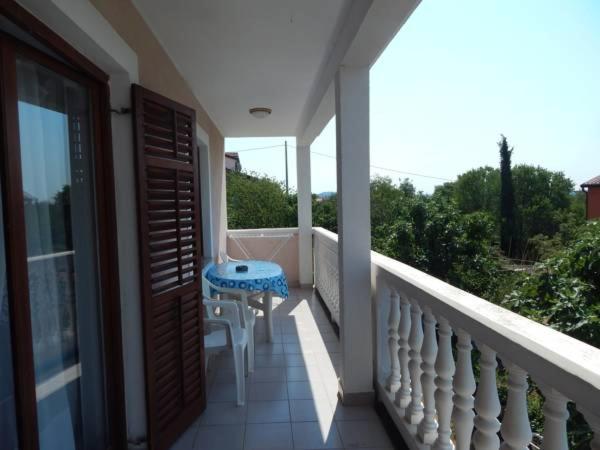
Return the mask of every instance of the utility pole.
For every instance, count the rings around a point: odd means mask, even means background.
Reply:
[[[286,195],[289,195],[289,189],[288,170],[288,158],[287,139],[285,142],[285,181],[286,191]]]

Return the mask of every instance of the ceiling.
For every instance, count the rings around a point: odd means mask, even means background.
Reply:
[[[322,66],[327,59],[350,4],[349,0],[170,0],[166,9],[164,0],[133,0],[136,6],[218,127],[226,137],[296,135],[303,111]],[[255,119],[248,113],[249,107],[272,107],[272,116],[262,120]]]

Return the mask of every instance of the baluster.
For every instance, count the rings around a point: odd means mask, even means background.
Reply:
[[[423,361],[421,365],[422,372],[421,381],[423,393],[424,412],[424,416],[418,427],[418,435],[422,443],[429,445],[433,444],[437,436],[437,428],[435,404],[435,386],[434,382],[435,376],[435,370],[434,366],[438,349],[436,335],[436,320],[429,307],[424,307],[424,338],[421,351],[421,356]]]
[[[435,384],[437,388],[435,392],[435,399],[438,416],[438,436],[432,448],[436,450],[449,450],[453,449],[453,445],[450,439],[451,433],[452,393],[452,380],[455,368],[452,351],[451,336],[452,338],[452,330],[448,321],[441,316],[438,320],[439,324],[439,348],[435,364],[435,370],[437,374],[435,380]]]
[[[593,437],[590,443],[591,450],[600,450],[600,416],[594,414],[584,409],[580,409],[580,412],[584,415],[585,419],[593,432]]]
[[[508,370],[508,393],[507,402],[501,426],[501,433],[503,440],[500,450],[528,450],[528,445],[532,439],[532,434],[528,416],[527,405],[527,373],[515,364],[509,361],[503,359],[504,365]]]
[[[409,355],[410,359],[409,366],[411,382],[411,401],[406,412],[406,420],[411,424],[417,425],[423,418],[422,389],[421,391],[421,349],[423,341],[422,316],[422,312],[420,307],[417,302],[413,300],[411,308],[411,329],[409,339],[410,350]]]
[[[408,339],[410,331],[410,304],[404,295],[401,296],[401,307],[399,333],[400,338],[399,343],[400,347],[398,352],[400,363],[401,378],[400,383],[400,387],[396,393],[395,404],[401,408],[406,408],[410,402],[411,399],[410,394],[410,377],[408,365],[409,357]]]
[[[497,418],[501,411],[501,406],[498,395],[496,380],[496,369],[497,365],[496,356],[496,352],[483,344],[477,344],[481,355],[480,360],[480,379],[475,399],[475,409],[477,413],[474,422],[476,430],[473,436],[473,442],[476,450],[498,450],[500,445],[498,433],[500,429],[500,423]]]
[[[386,388],[389,392],[394,393],[397,391],[400,386],[400,365],[398,352],[399,346],[398,342],[399,338],[398,330],[400,319],[400,300],[396,291],[392,290],[390,297],[390,308],[388,320],[388,345],[390,356],[390,360],[391,372],[387,381]]]
[[[567,429],[567,420],[569,416],[567,408],[568,399],[559,392],[549,386],[538,384],[544,396],[545,400],[543,407],[544,421],[544,428],[543,439],[541,448],[544,450],[568,450]]]
[[[456,450],[469,450],[470,448],[475,415],[473,411],[474,403],[473,393],[475,392],[476,386],[475,379],[473,374],[471,354],[472,347],[470,335],[464,331],[459,329],[456,333],[458,337],[457,350],[457,368],[454,377],[454,388],[455,394],[453,399],[454,403],[453,419],[455,424]]]

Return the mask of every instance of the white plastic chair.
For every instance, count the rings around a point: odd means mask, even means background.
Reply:
[[[226,252],[222,251],[221,250],[220,255],[221,260],[223,263],[232,262],[238,262],[242,261],[242,260],[231,258]]]
[[[204,298],[214,301],[222,301],[226,299],[218,300],[213,297],[213,292],[220,294],[230,294],[240,298],[227,299],[229,301],[235,301],[240,303],[242,322],[241,326],[247,330],[247,334],[248,344],[247,348],[248,358],[248,372],[254,372],[254,356],[255,352],[254,337],[254,329],[256,321],[256,316],[253,310],[249,307],[248,300],[248,292],[241,289],[226,288],[214,285],[205,277],[208,270],[215,265],[211,263],[204,268],[202,272],[202,288]]]
[[[233,353],[236,378],[237,394],[237,405],[242,407],[245,403],[245,377],[244,354],[248,344],[248,334],[246,329],[242,327],[241,320],[243,316],[242,306],[238,302],[227,300],[221,300],[217,301],[204,298],[203,303],[206,313],[204,321],[204,326],[206,333],[204,337],[206,359],[213,353],[218,353],[231,347]],[[217,316],[215,309],[220,310]]]

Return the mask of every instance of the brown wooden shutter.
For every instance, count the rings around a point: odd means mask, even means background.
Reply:
[[[138,206],[140,237],[146,378],[149,442],[153,450],[167,449],[205,408],[205,395],[203,331],[200,278],[201,266],[201,220],[195,111],[134,84],[133,95],[137,173]]]

